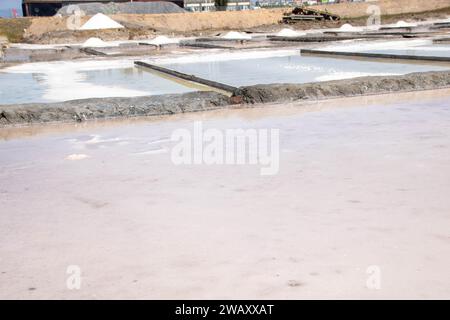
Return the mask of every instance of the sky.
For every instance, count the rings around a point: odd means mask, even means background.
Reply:
[[[11,8],[17,8],[17,11],[20,16],[22,12],[21,8],[22,0],[0,0],[0,17],[10,17],[11,13]]]
[[[0,9],[6,9],[14,7],[18,7],[17,8],[21,6],[22,0],[0,0]]]

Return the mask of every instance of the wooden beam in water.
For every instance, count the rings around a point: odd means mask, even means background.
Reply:
[[[346,35],[344,36],[340,35],[334,36],[330,35],[312,36],[300,36],[290,37],[270,35],[266,37],[269,39],[267,40],[274,41],[299,42],[320,42],[333,41],[352,40],[365,38],[369,38],[368,36],[362,35]]]
[[[438,38],[433,40],[433,43],[442,44],[450,44],[450,37],[446,38]]]
[[[185,47],[205,48],[210,49],[231,49],[234,47],[230,46],[225,46],[217,45],[209,43],[204,43],[192,41],[187,41],[183,42],[180,42],[180,46]]]
[[[107,56],[107,54],[103,52],[96,50],[90,47],[85,47],[87,48],[82,48],[79,50],[85,53],[90,55],[103,56]]]
[[[166,68],[151,64],[141,61],[136,61],[133,63],[137,66],[143,67],[160,73],[165,74],[178,79],[181,79],[215,89],[217,89],[213,91],[219,91],[220,93],[224,93],[229,96],[233,95],[233,93],[237,91],[238,88],[214,81],[209,80],[198,77],[194,75],[190,75]]]
[[[381,59],[409,60],[420,61],[448,62],[450,62],[450,57],[426,56],[409,55],[395,54],[375,53],[353,52],[331,51],[320,50],[306,49],[301,49],[300,51],[303,56],[303,54],[310,55],[320,55],[333,56],[356,57],[372,58]]]

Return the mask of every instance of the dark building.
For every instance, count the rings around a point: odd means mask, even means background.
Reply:
[[[169,0],[23,0],[23,4],[22,4],[24,16],[51,16],[55,15],[58,10],[63,6],[73,4],[88,3],[92,2],[103,3],[118,2],[116,3],[125,2],[142,2],[163,1],[167,1]],[[183,7],[183,0],[173,0],[175,1],[170,1],[182,7]]]
[[[80,3],[99,2],[109,3],[110,2],[127,2],[130,0],[23,0],[23,10],[24,16],[52,16],[56,14],[56,13],[62,6],[67,5]]]

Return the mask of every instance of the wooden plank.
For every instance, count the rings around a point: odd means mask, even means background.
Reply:
[[[198,77],[194,75],[190,75],[176,71],[166,68],[151,64],[141,61],[135,61],[134,64],[141,67],[148,68],[152,70],[166,74],[181,79],[201,84],[210,87],[222,90],[231,94],[235,92],[238,88],[214,81],[209,80]]]
[[[407,55],[394,54],[374,53],[352,52],[328,51],[323,50],[301,49],[301,54],[321,55],[334,56],[360,57],[372,58],[389,59],[411,60],[420,61],[427,61],[446,62],[450,62],[450,57],[425,56]]]
[[[439,43],[437,44],[441,43],[445,44],[450,43],[450,37],[448,38],[441,38],[435,39],[434,38],[433,43]]]
[[[192,41],[182,41],[181,43],[180,41],[180,46],[189,47],[203,48],[212,49],[230,49],[234,47],[232,46],[223,46],[209,43],[205,43]]]
[[[432,25],[439,26],[450,26],[450,22],[437,22]]]
[[[277,41],[298,42],[323,42],[330,41],[351,40],[363,38],[365,37],[363,36],[308,36],[290,37],[272,36],[268,36],[269,41]]]
[[[101,56],[107,56],[107,54],[103,52],[93,49],[89,47],[85,48],[80,48],[80,52],[81,51],[88,54],[92,55]]]

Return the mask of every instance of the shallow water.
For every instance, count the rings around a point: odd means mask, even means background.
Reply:
[[[406,55],[423,56],[446,57],[450,57],[450,45],[442,44],[435,44],[431,46],[429,45],[410,47],[412,48],[401,49],[399,48],[394,50],[392,49],[382,50],[384,49],[374,50],[366,50],[362,52],[380,53],[393,54]]]
[[[353,41],[337,44],[329,45],[319,49],[334,51],[356,52],[373,53],[380,53],[391,54],[406,55],[427,56],[450,57],[450,45],[446,44],[436,44],[431,41],[433,40],[425,39],[415,39],[411,40],[376,41]]]
[[[289,49],[287,50],[259,50],[235,51],[213,50],[196,54],[183,52],[144,59],[152,63],[186,73],[234,86],[274,83],[302,83],[351,78],[362,76],[393,75],[435,70],[447,70],[446,66],[365,61],[346,59],[347,60],[321,57],[301,57],[298,50]],[[43,102],[51,102],[100,97],[125,97],[190,92],[196,90],[204,90],[205,88],[194,87],[186,81],[182,82],[162,77],[147,70],[133,67],[133,59],[116,59],[88,60],[28,63],[0,70],[0,104]]]
[[[228,110],[123,122],[47,126],[43,127],[0,129],[0,262],[0,298],[161,298],[198,299],[231,298],[253,299],[350,298],[450,298],[449,270],[450,154],[450,90],[442,90],[347,99],[242,110]],[[202,120],[205,128],[280,128],[280,172],[273,176],[259,176],[259,165],[174,165],[170,159],[170,134],[181,127],[192,131],[193,120]],[[67,290],[65,274],[68,265],[77,265],[83,270],[82,290]],[[381,289],[375,290],[366,287],[368,266],[378,266],[381,272]]]
[[[448,70],[450,67],[431,65],[412,64],[393,62],[364,61],[347,59],[348,60],[321,57],[301,56],[297,54],[286,56],[249,59],[215,60],[207,60],[203,62],[181,63],[162,63],[163,66],[178,71],[235,86],[276,83],[303,83],[343,79],[365,76],[398,75],[415,72]]]
[[[0,72],[0,104],[28,103],[37,102],[51,102],[100,97],[120,97],[153,95],[173,93],[182,93],[194,91],[193,89],[142,70],[129,65],[116,65],[111,64],[110,68],[99,66],[97,70],[95,65],[83,69],[85,62],[74,63],[70,61],[50,64],[29,64],[16,67],[18,70],[11,68],[13,72]],[[37,67],[35,72],[33,69],[33,65]]]

